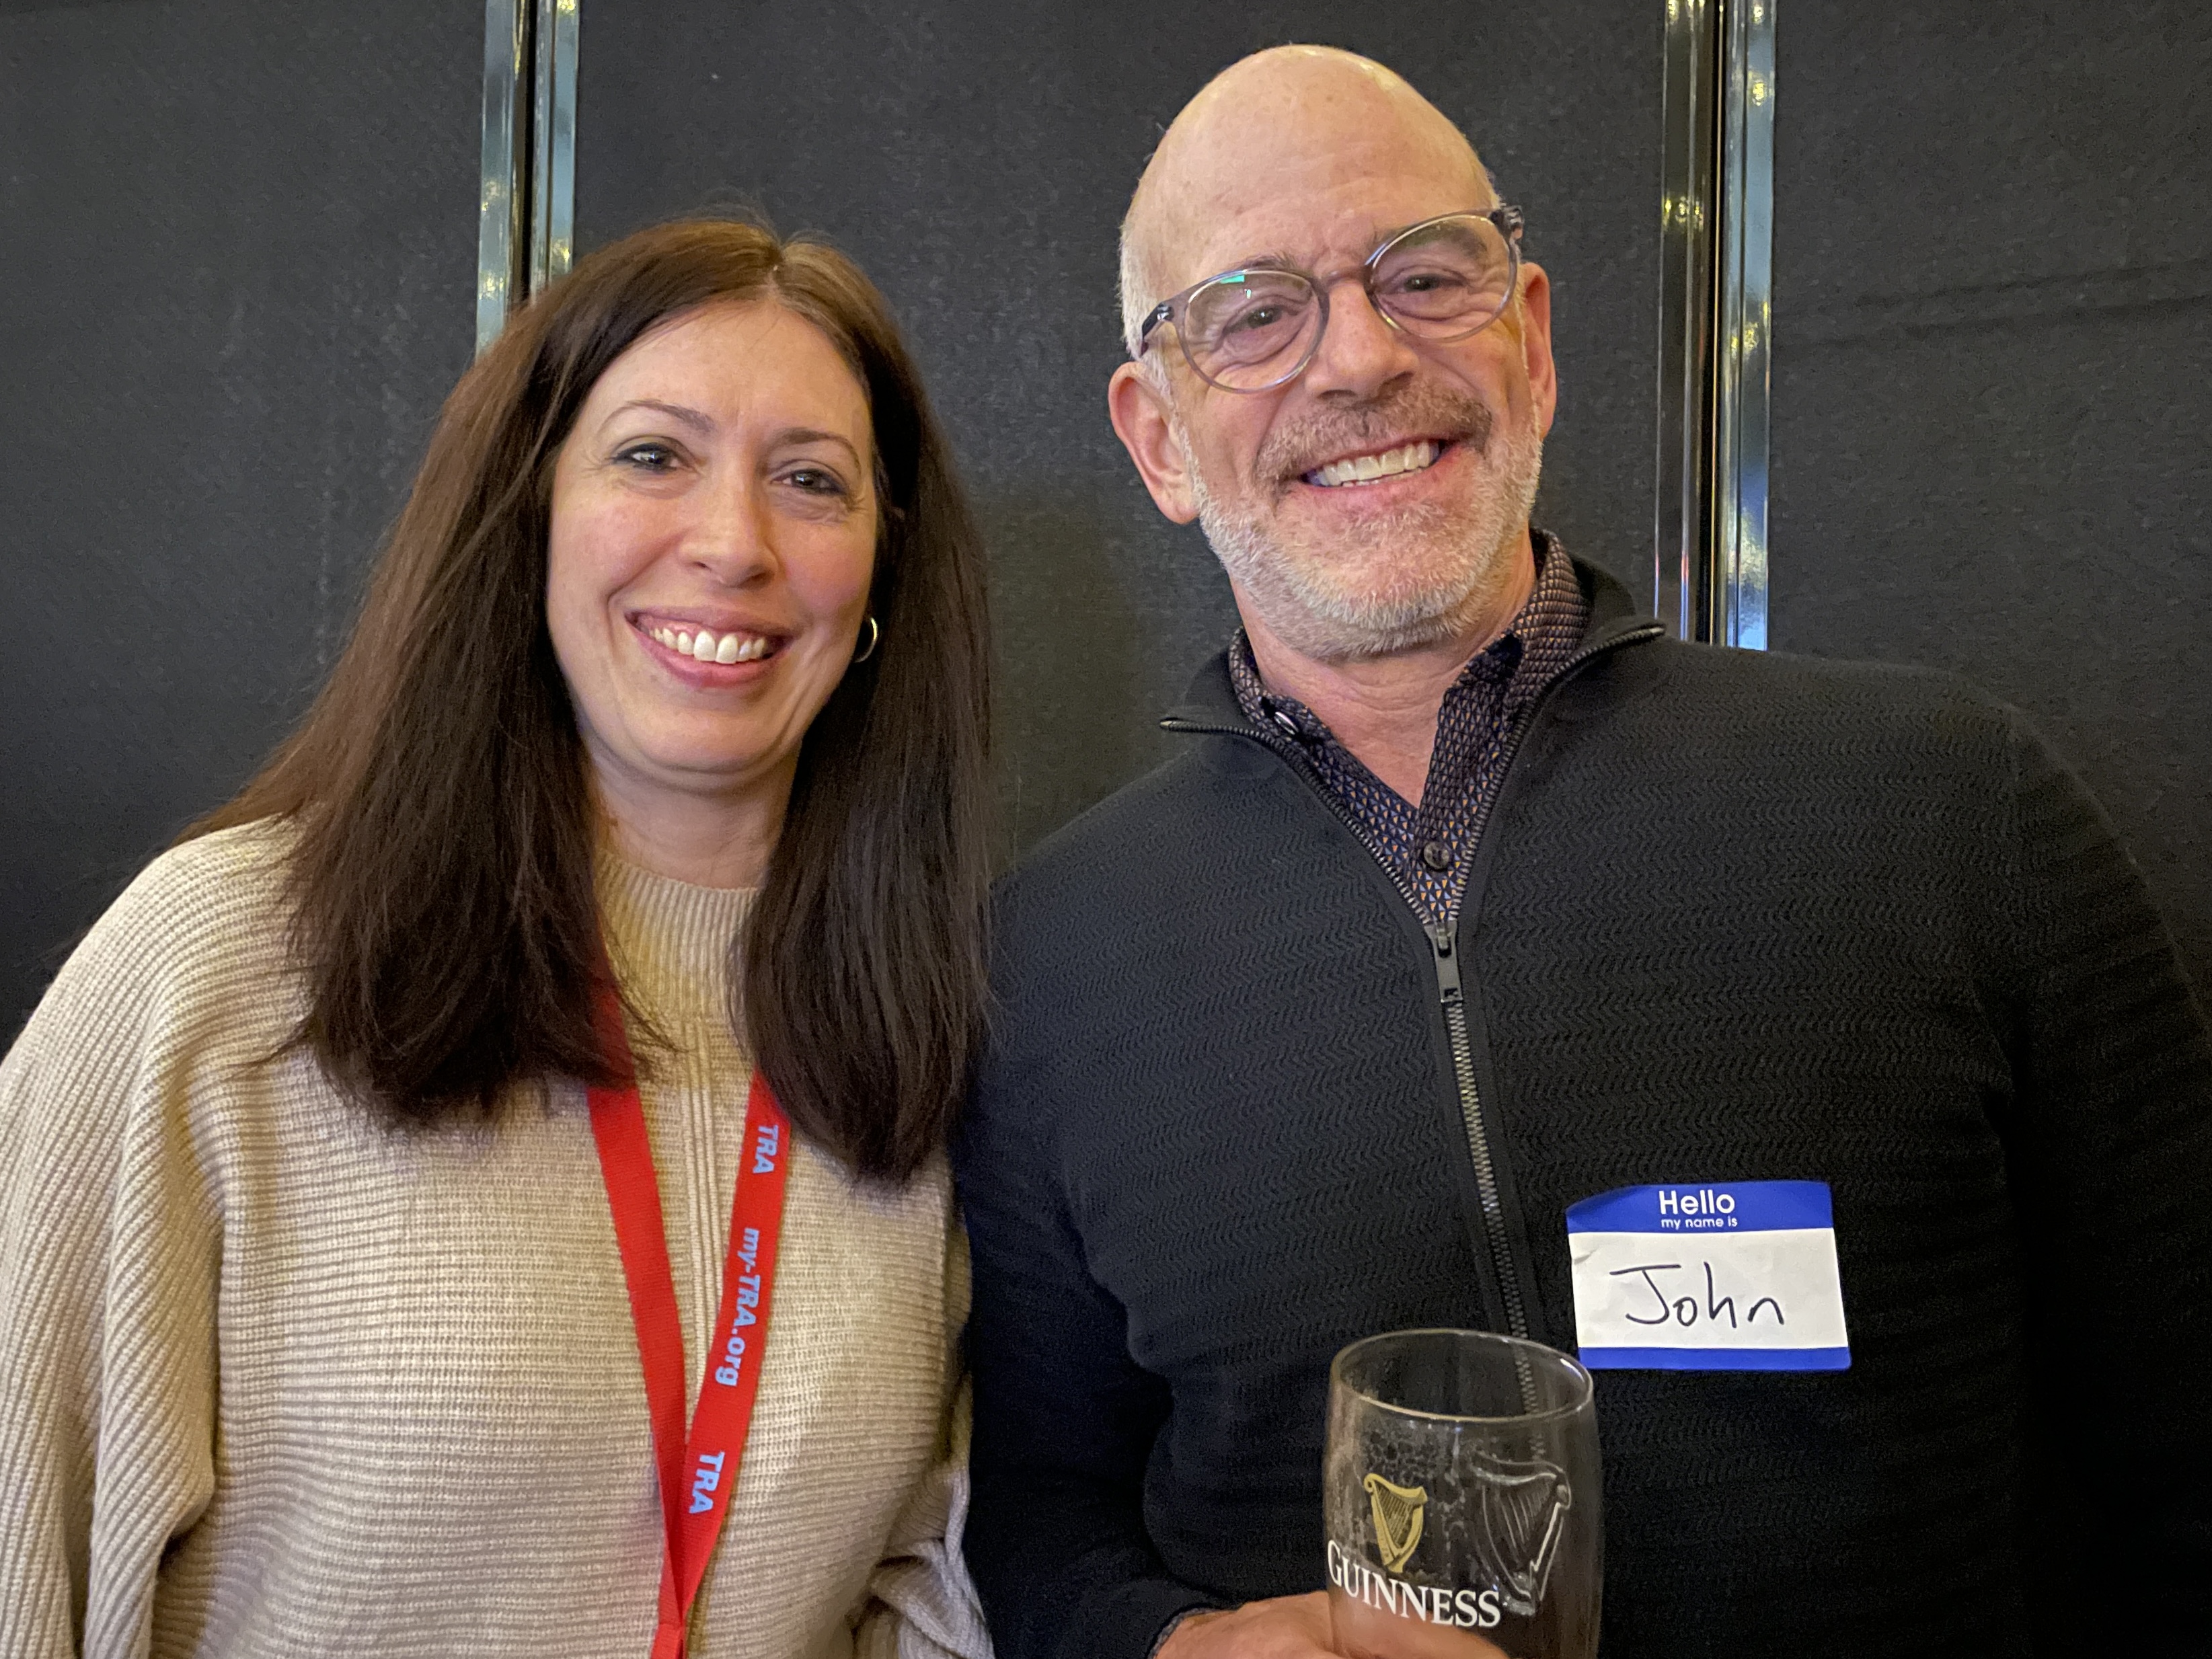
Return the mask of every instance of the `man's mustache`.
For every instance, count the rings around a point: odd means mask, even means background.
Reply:
[[[1481,399],[1430,388],[1355,408],[1310,411],[1272,430],[1255,457],[1255,476],[1284,488],[1317,468],[1340,458],[1422,439],[1462,443],[1479,454],[1487,453],[1495,418]]]

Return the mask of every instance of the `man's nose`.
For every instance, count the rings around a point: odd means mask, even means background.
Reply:
[[[1332,286],[1326,328],[1304,379],[1311,394],[1343,393],[1363,401],[1373,398],[1393,380],[1414,373],[1418,361],[1411,341],[1382,316],[1357,276],[1348,275]]]

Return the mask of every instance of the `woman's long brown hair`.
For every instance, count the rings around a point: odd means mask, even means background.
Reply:
[[[516,1085],[556,1076],[611,1081],[593,1032],[603,959],[592,866],[598,830],[586,758],[545,619],[550,468],[586,395],[621,353],[664,320],[715,301],[772,300],[821,328],[855,371],[870,400],[882,517],[870,605],[881,646],[846,673],[805,738],[784,825],[733,962],[732,1017],[799,1132],[866,1177],[904,1179],[939,1145],[964,1088],[985,993],[982,933],[988,882],[988,642],[983,556],[941,437],[885,302],[855,266],[832,249],[738,222],[701,220],[656,226],[595,253],[516,319],[454,389],[375,574],[349,645],[303,724],[238,797],[187,835],[276,817],[296,826],[289,872],[295,940],[312,997],[298,1036],[338,1085],[374,1107],[422,1123],[491,1115]]]

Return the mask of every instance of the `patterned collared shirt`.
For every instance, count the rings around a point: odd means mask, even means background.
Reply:
[[[1535,698],[1579,649],[1589,612],[1570,557],[1554,536],[1534,532],[1539,568],[1529,598],[1503,635],[1471,659],[1443,696],[1423,796],[1417,807],[1376,777],[1308,707],[1266,688],[1241,629],[1227,653],[1236,698],[1248,719],[1293,737],[1373,854],[1407,895],[1426,927],[1455,926],[1474,832],[1499,785],[1517,732]]]

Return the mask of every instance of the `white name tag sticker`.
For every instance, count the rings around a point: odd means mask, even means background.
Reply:
[[[1706,1370],[1835,1370],[1850,1364],[1829,1189],[1826,1182],[1790,1181],[1645,1186],[1617,1189],[1577,1202],[1566,1212],[1580,1360],[1589,1368]]]

